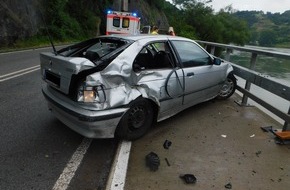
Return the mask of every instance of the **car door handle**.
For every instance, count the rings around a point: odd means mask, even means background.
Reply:
[[[193,76],[195,74],[192,72],[190,72],[185,75],[187,76]]]

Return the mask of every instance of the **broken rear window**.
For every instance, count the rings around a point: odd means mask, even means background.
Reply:
[[[94,53],[94,57],[99,58],[101,58],[107,55],[116,50],[116,51],[120,48],[124,47],[125,45],[130,43],[129,41],[123,40],[117,40],[113,38],[94,38],[96,39],[91,39],[65,48],[58,51],[58,55],[59,54],[66,57],[86,57],[87,53],[90,52],[90,54]]]

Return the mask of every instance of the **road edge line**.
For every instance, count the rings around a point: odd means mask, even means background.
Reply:
[[[109,175],[108,180],[106,186],[106,190],[122,190],[124,189],[127,171],[129,160],[130,153],[132,142],[130,141],[122,141],[118,146],[116,155],[115,156]]]
[[[69,161],[68,162],[62,173],[59,177],[57,181],[55,183],[52,189],[53,190],[66,190],[69,186],[71,180],[74,176],[86,153],[92,141],[92,139],[86,138],[84,138],[81,143],[76,150]]]

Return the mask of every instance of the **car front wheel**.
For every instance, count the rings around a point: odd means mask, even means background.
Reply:
[[[219,94],[217,98],[220,99],[226,99],[230,97],[235,91],[236,87],[236,79],[233,74],[229,74],[226,80],[222,86],[220,90]]]
[[[153,122],[153,109],[149,101],[144,99],[140,99],[135,101],[131,104],[129,109],[124,115],[119,123],[118,128],[117,126],[116,136],[122,139],[130,140],[134,140],[139,138],[143,136],[148,130],[151,126]]]

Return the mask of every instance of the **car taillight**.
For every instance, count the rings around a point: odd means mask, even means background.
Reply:
[[[77,98],[78,102],[91,103],[95,102],[96,103],[101,103],[105,102],[106,98],[105,93],[103,86],[86,86],[84,82],[78,89],[78,94]]]

